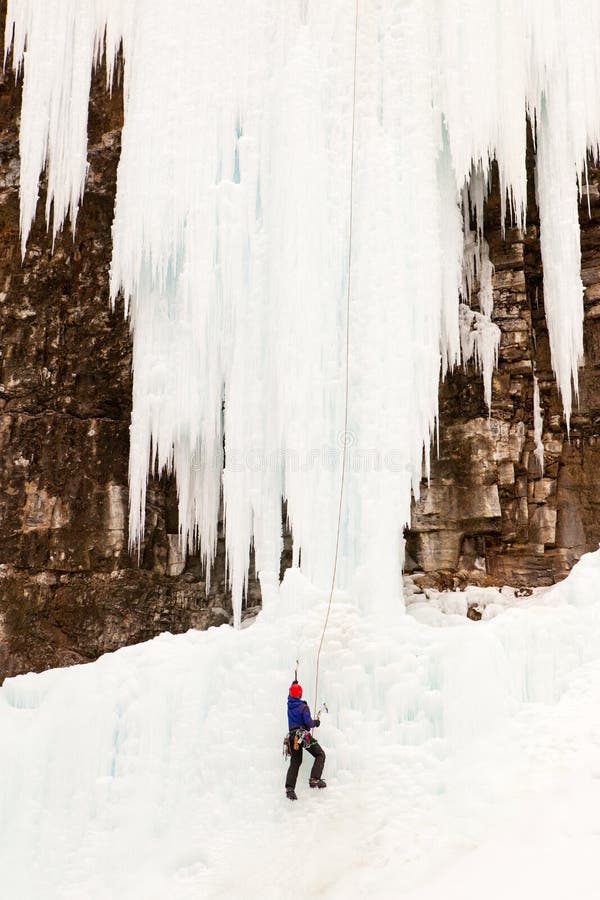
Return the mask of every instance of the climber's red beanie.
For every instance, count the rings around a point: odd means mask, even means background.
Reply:
[[[300,684],[295,681],[290,687],[289,692],[290,696],[298,699],[302,697],[303,690]]]

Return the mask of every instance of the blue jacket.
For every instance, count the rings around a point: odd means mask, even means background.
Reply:
[[[300,698],[295,698],[288,695],[288,723],[290,731],[299,728],[303,728],[307,730],[316,727],[317,721],[312,719],[308,705],[305,701]]]

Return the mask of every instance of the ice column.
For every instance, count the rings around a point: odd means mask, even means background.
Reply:
[[[544,447],[542,438],[543,432],[543,413],[540,402],[539,382],[535,372],[533,378],[533,412],[534,434],[534,456],[538,464],[542,476],[544,472]]]

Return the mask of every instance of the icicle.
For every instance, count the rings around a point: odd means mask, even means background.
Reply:
[[[533,379],[533,413],[534,435],[534,456],[538,464],[542,476],[544,472],[544,447],[542,439],[543,425],[543,415],[540,403],[539,383],[537,377],[534,372]]]
[[[486,240],[481,238],[481,251],[479,264],[480,268],[479,277],[479,303],[481,312],[487,319],[491,318],[493,307],[493,293],[492,280],[494,268],[489,258],[489,247]]]
[[[570,139],[561,121],[566,102],[563,85],[554,84],[551,99],[543,104],[538,131],[537,176],[537,191],[541,225],[540,236],[544,276],[544,303],[551,350],[552,364],[562,401],[568,430],[572,406],[572,393],[578,397],[578,368],[583,356],[583,288],[580,272],[581,253],[575,161],[569,173],[569,163],[572,159],[569,145]],[[553,104],[553,115],[549,116],[548,101]]]
[[[464,366],[473,358],[478,372],[482,373],[484,388],[484,399],[490,415],[491,409],[493,372],[497,364],[501,333],[499,328],[491,319],[493,308],[493,290],[492,279],[494,269],[489,257],[489,246],[483,235],[483,221],[484,201],[486,193],[485,181],[480,171],[473,170],[469,184],[463,187],[462,198],[464,238],[462,296],[466,302],[461,303],[459,312],[461,353]],[[470,302],[476,279],[479,281],[479,300],[480,312],[471,309]],[[470,230],[471,219],[475,220],[476,230]]]
[[[492,377],[497,361],[501,333],[498,327],[490,318],[472,309],[466,304],[460,303],[460,312],[461,351],[464,364],[474,359],[477,371],[482,373],[484,385],[484,399],[489,412],[491,411],[492,389]]]

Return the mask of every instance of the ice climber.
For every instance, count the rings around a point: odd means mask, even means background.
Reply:
[[[320,718],[312,719],[308,705],[302,698],[302,687],[295,679],[289,690],[287,705],[289,734],[288,738],[291,758],[286,778],[286,796],[291,800],[297,800],[295,789],[297,779],[303,756],[303,746],[315,759],[310,773],[309,784],[311,788],[326,788],[326,783],[321,777],[325,763],[326,755],[316,738],[311,735],[310,730],[320,725]]]

